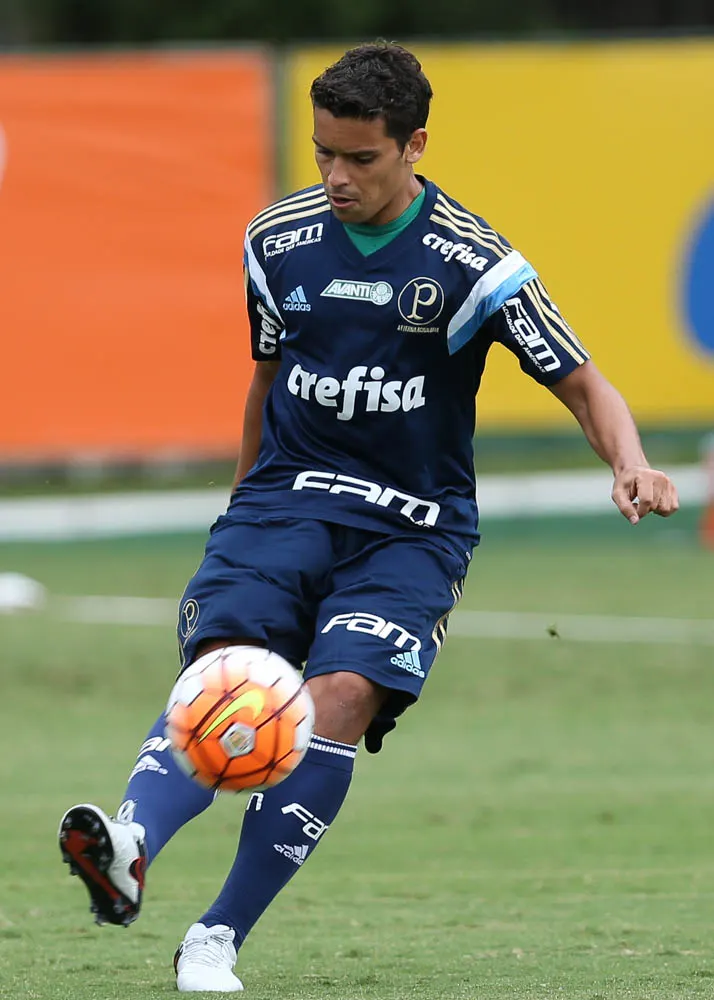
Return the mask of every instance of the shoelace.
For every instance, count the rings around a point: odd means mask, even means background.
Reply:
[[[233,953],[232,936],[229,931],[219,931],[202,938],[193,939],[183,943],[182,958],[187,962],[214,967],[218,964],[227,964],[232,967],[234,960]]]

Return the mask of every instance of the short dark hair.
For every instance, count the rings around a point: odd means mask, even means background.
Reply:
[[[416,57],[402,46],[390,42],[380,41],[352,48],[313,81],[310,96],[314,106],[328,111],[337,118],[349,117],[366,120],[382,117],[385,122],[386,134],[397,141],[402,150],[415,130],[426,125],[433,91]]]

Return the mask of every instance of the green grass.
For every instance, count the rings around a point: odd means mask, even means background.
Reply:
[[[418,706],[409,712],[378,758],[359,753],[354,786],[341,815],[319,850],[261,921],[242,951],[238,968],[251,997],[269,1000],[396,1000],[400,998],[534,998],[666,1000],[714,996],[714,949],[711,916],[714,899],[714,651],[711,647],[468,640],[451,637]],[[186,927],[212,899],[233,856],[244,798],[225,797],[178,836],[151,869],[143,917],[127,931],[91,925],[82,885],[66,876],[55,841],[57,818],[74,801],[95,800],[109,810],[117,805],[136,749],[164,700],[176,669],[175,640],[169,628],[68,625],[43,615],[0,619],[3,682],[0,838],[0,996],[36,1000],[132,1000],[173,996],[171,956]],[[691,518],[630,528],[613,516],[603,531],[559,530],[544,523],[496,527],[476,558],[463,606],[477,608],[692,617],[712,616],[714,557],[696,549]],[[0,546],[0,568],[28,572],[59,594],[105,593],[176,597],[201,556],[202,539],[186,538],[72,545]]]
[[[189,456],[161,461],[158,457],[149,462],[113,460],[109,459],[71,463],[0,465],[0,497],[48,496],[129,490],[190,489],[215,488],[226,493],[235,473],[236,456],[228,455],[223,458],[196,460]],[[476,467],[479,474],[525,472],[603,467],[574,422],[569,428],[528,432],[480,430],[474,442]],[[644,449],[653,466],[661,468],[700,462],[703,444],[711,435],[711,426],[694,424],[668,427],[642,426],[641,433]]]

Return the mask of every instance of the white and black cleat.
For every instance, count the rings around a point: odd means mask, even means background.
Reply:
[[[145,831],[138,823],[121,823],[110,817],[97,807],[90,804],[80,804],[69,809],[62,818],[59,829],[59,843],[63,861],[69,865],[70,874],[79,876],[89,891],[91,899],[90,909],[98,926],[106,923],[127,926],[138,917],[142,898],[146,866]]]
[[[237,955],[234,941],[236,932],[226,925],[207,926],[201,923],[195,923],[188,930],[174,957],[174,967],[177,978],[177,988],[179,992],[215,992],[226,993],[243,991],[243,983],[232,971]]]

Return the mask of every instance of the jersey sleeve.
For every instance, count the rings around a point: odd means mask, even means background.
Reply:
[[[547,386],[555,384],[589,359],[590,355],[555,306],[539,279],[535,278],[529,281],[504,301],[488,321],[490,338],[505,345],[518,359],[522,370],[541,384]]]
[[[470,341],[486,320],[500,309],[508,299],[516,295],[523,286],[537,276],[533,267],[519,252],[508,246],[507,252],[496,255],[490,247],[481,247],[475,261],[478,265],[477,277],[461,305],[457,309],[448,325],[447,338],[449,354],[453,354]],[[474,269],[474,262],[469,266]]]
[[[244,272],[247,307],[250,327],[252,359],[258,361],[276,361],[280,359],[280,338],[285,327],[269,287],[266,273],[257,256],[247,233],[244,248]]]

